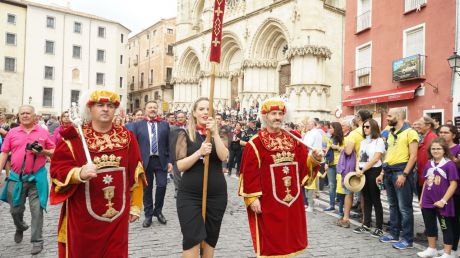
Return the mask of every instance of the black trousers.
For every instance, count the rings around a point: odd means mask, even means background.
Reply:
[[[228,169],[229,169],[228,173],[231,174],[231,171],[234,166],[235,168],[235,163],[236,165],[236,172],[237,176],[239,174],[242,152],[241,148],[236,150],[230,149],[230,151],[228,165]]]
[[[444,245],[453,245],[454,239],[454,217],[445,217],[439,214],[437,208],[422,208],[422,213],[425,225],[427,237],[437,237],[437,223],[436,219],[438,219],[443,235]]]
[[[374,207],[376,220],[376,228],[382,229],[383,223],[383,210],[380,195],[380,190],[376,183],[376,179],[379,175],[382,169],[381,167],[373,167],[364,173],[366,180],[365,184],[361,192],[364,202],[364,225],[370,228],[372,211],[372,207]]]
[[[146,218],[151,218],[154,216],[158,216],[162,211],[166,191],[167,179],[168,173],[162,169],[159,157],[155,156],[151,156],[149,160],[148,166],[145,172],[148,185],[144,189],[143,203],[144,207],[144,213]],[[156,179],[155,203],[153,206],[153,180]]]

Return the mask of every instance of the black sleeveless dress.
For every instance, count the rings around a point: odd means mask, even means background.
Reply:
[[[178,191],[176,205],[183,238],[183,250],[187,250],[198,244],[204,239],[210,246],[215,247],[218,240],[221,224],[227,204],[227,187],[225,178],[222,172],[222,162],[218,157],[214,143],[212,140],[213,146],[209,161],[208,184],[206,214],[206,223],[203,223],[202,212],[202,199],[204,166],[203,159],[198,160],[193,166],[182,174],[182,179]],[[200,148],[205,137],[196,132],[196,139],[193,143],[183,129],[178,134],[176,146],[176,160],[180,160],[193,154]]]

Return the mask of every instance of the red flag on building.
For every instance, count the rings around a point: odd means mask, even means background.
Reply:
[[[214,11],[213,25],[212,32],[211,51],[210,54],[210,61],[220,63],[221,51],[222,28],[223,24],[223,19],[225,7],[225,0],[215,0]]]

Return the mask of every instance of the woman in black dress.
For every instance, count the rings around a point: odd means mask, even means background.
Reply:
[[[209,102],[207,98],[200,98],[193,104],[192,111],[192,115],[189,120],[188,126],[188,130],[182,130],[178,132],[175,154],[178,170],[183,172],[182,179],[178,189],[177,202],[177,208],[181,229],[183,236],[183,257],[188,258],[188,257],[199,258],[200,242],[204,240],[205,244],[203,250],[202,257],[213,257],[215,248],[219,235],[220,227],[227,203],[227,188],[225,178],[222,172],[222,161],[226,160],[228,156],[228,151],[223,142],[220,138],[215,121],[212,117],[208,117],[209,109]],[[206,216],[205,224],[202,217],[202,203],[204,167],[203,158],[206,154],[210,154],[209,165]],[[206,129],[211,129],[212,137],[211,143],[205,143],[206,133]]]

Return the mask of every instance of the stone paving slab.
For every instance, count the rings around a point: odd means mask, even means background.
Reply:
[[[354,234],[351,229],[338,228],[334,223],[336,218],[316,209],[313,213],[307,213],[308,227],[309,247],[306,252],[297,257],[416,257],[417,248],[401,251],[392,248],[390,244],[384,244],[369,235],[362,235]],[[143,257],[180,257],[182,237],[176,211],[173,186],[169,183],[163,213],[168,221],[167,225],[161,225],[155,220],[150,228],[144,229],[139,221],[130,225],[129,256],[138,258]],[[247,223],[247,217],[245,208],[241,198],[237,196],[237,179],[233,177],[227,177],[229,196],[229,204],[223,222],[219,241],[216,248],[215,257],[229,258],[242,257],[255,257]],[[9,211],[8,204],[0,202],[0,215],[2,219],[0,223],[0,257],[16,258],[25,257],[30,257],[30,230],[24,232],[24,241],[19,244],[14,243],[13,238],[15,230]],[[57,225],[60,206],[48,206],[48,211],[45,215],[44,228],[44,251],[35,257],[57,257]],[[30,213],[26,207],[25,221],[30,224]]]

